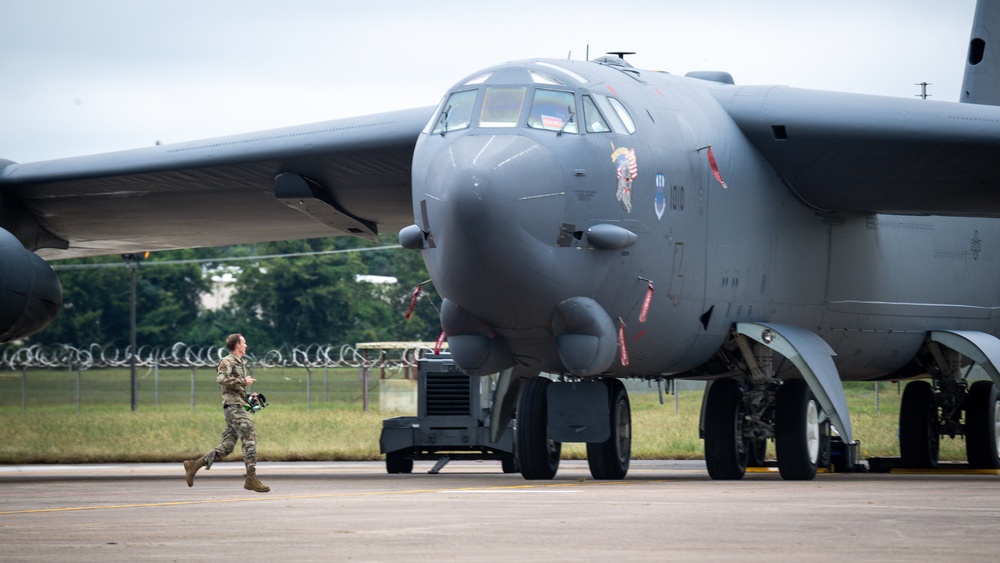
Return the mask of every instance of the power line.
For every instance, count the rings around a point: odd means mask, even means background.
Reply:
[[[292,253],[263,255],[239,257],[226,257],[195,259],[173,260],[143,261],[143,267],[165,265],[175,265],[184,264],[247,261],[258,261],[271,259],[340,254],[345,253],[378,251],[403,248],[399,244],[374,247],[347,249]],[[128,263],[123,261],[94,264],[72,264],[52,265],[52,269],[57,271],[81,270],[128,267]]]

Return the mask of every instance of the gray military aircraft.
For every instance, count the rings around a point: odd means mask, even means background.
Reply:
[[[972,467],[1000,468],[1000,196],[1000,63],[987,31],[1000,29],[1000,4],[982,1],[977,8],[961,102],[949,103],[736,84],[725,72],[698,72],[681,76],[632,68],[619,54],[588,61],[539,59],[502,64],[474,73],[449,89],[440,105],[196,142],[35,163],[0,162],[0,259],[3,263],[0,340],[15,339],[43,328],[60,309],[60,286],[46,259],[335,235],[373,239],[378,232],[398,230],[402,246],[422,253],[442,301],[441,323],[455,361],[471,377],[501,372],[491,426],[495,436],[515,417],[517,460],[524,478],[549,479],[557,472],[561,442],[585,442],[593,477],[621,479],[628,471],[631,445],[630,401],[620,378],[707,379],[701,425],[709,474],[715,479],[737,479],[763,458],[767,441],[774,439],[780,473],[785,479],[809,479],[834,456],[851,468],[858,457],[841,380],[911,379],[902,398],[900,433],[902,464],[934,467],[941,435],[964,436]],[[968,383],[968,367],[978,364],[992,380]]]

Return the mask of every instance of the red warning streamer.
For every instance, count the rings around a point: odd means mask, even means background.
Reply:
[[[434,354],[436,355],[440,354],[442,346],[446,338],[446,333],[442,330],[435,344],[434,350]]]
[[[405,317],[408,320],[411,316],[418,298],[422,290],[422,285],[418,285],[414,290],[412,294],[411,300],[408,307]]]
[[[728,187],[725,181],[724,181],[718,168],[718,166],[710,145],[707,148],[707,156],[710,166],[715,177],[725,190]]]
[[[643,303],[641,309],[639,318],[639,322],[642,323],[646,322],[649,309],[654,290],[652,281],[648,281],[648,286]]]
[[[625,324],[623,320],[619,318],[618,340],[622,366],[629,366],[629,361],[624,332]]]

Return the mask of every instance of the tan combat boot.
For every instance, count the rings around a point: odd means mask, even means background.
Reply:
[[[204,456],[196,459],[184,461],[184,466],[186,474],[186,482],[189,487],[193,486],[193,482],[195,475],[200,468],[205,466],[206,464]]]
[[[261,493],[269,492],[270,488],[258,480],[255,474],[255,469],[248,469],[244,486],[245,489]]]

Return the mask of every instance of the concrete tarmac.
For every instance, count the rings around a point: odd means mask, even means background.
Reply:
[[[260,495],[243,489],[242,463],[226,462],[198,474],[193,489],[185,485],[182,464],[0,466],[0,561],[240,560],[245,561],[789,561],[836,560],[865,561],[1000,561],[1000,476],[957,472],[909,475],[871,474],[822,474],[810,482],[787,482],[774,472],[752,473],[740,481],[710,481],[701,461],[633,461],[626,480],[594,481],[585,462],[564,461],[553,481],[527,481],[517,474],[503,474],[497,461],[455,461],[430,476],[431,462],[417,462],[412,475],[387,475],[383,463],[260,463],[257,474],[273,491]]]

